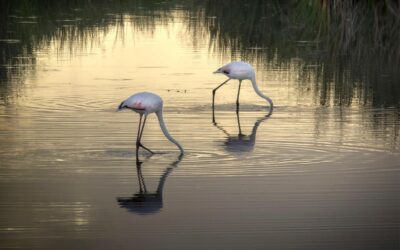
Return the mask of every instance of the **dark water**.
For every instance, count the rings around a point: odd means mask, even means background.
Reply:
[[[78,4],[65,1],[36,5],[28,1],[2,3],[0,86],[0,248],[47,249],[362,249],[400,249],[399,185],[400,161],[399,74],[389,46],[382,50],[364,41],[365,48],[357,42],[347,45],[342,41],[316,35],[315,20],[299,22],[291,5],[277,3],[232,5],[228,11],[225,1],[193,2],[82,2]],[[135,162],[135,140],[138,116],[131,112],[114,112],[119,103],[131,94],[140,91],[151,91],[163,96],[166,122],[171,134],[185,147],[186,153],[181,159],[175,147],[165,139],[154,116],[150,116],[144,134],[144,144],[160,154],[150,156],[143,152],[139,169]],[[266,118],[267,106],[254,92],[248,81],[242,84],[240,112],[236,115],[237,82],[232,81],[217,92],[216,124],[212,124],[211,91],[226,78],[211,73],[231,60],[245,60],[254,65],[261,91],[272,98],[276,106],[272,115]]]

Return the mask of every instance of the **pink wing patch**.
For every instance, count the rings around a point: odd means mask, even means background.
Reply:
[[[139,109],[143,109],[141,102],[136,102],[133,104],[133,108]]]

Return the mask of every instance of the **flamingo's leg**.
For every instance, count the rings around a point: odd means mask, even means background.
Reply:
[[[222,83],[217,87],[213,89],[212,94],[213,92],[213,101],[212,104],[214,108],[215,96],[216,91],[230,80],[230,78],[228,79]]]
[[[237,113],[238,111],[239,103],[239,99],[241,86],[242,80],[239,80],[239,85],[237,95],[236,105],[237,107]]]
[[[140,114],[140,118],[138,126],[138,130],[136,140],[136,161],[137,163],[141,162],[139,160],[139,139],[141,126],[142,120],[142,116],[144,115]]]
[[[214,88],[212,92],[213,96],[212,99],[212,103],[213,119],[213,123],[215,123],[214,107],[215,105],[214,106],[215,102],[215,95],[216,91],[230,80],[230,78],[228,79],[215,88]]]
[[[141,125],[140,133],[138,133],[137,147],[137,150],[138,152],[138,148],[141,147],[149,152],[149,153],[153,154],[155,153],[146,147],[141,143],[141,139],[143,134],[144,129],[147,117],[147,115],[145,115],[143,123],[142,127]],[[140,123],[139,126],[140,128]]]

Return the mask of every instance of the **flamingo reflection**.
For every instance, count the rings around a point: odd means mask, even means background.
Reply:
[[[148,214],[152,214],[160,212],[163,207],[163,189],[167,178],[178,165],[182,158],[182,154],[178,159],[169,165],[165,170],[163,174],[160,178],[157,188],[155,192],[148,192],[143,175],[141,170],[143,162],[139,161],[136,161],[137,173],[139,185],[139,192],[137,192],[130,197],[118,197],[117,201],[120,207],[126,209],[130,212],[144,215]]]
[[[257,130],[261,123],[268,119],[272,113],[270,112],[264,116],[258,119],[254,124],[252,131],[250,135],[246,135],[242,133],[241,125],[240,120],[240,113],[237,107],[236,114],[238,130],[238,135],[233,135],[229,134],[223,127],[216,122],[215,116],[213,111],[213,125],[223,132],[227,137],[226,141],[224,143],[225,150],[229,152],[249,152],[253,150],[255,145],[256,140],[256,136]]]

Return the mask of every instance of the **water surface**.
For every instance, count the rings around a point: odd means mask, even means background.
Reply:
[[[398,75],[390,68],[377,69],[377,65],[360,57],[339,55],[292,27],[285,26],[279,13],[259,13],[254,16],[272,27],[270,35],[257,36],[241,26],[244,35],[255,36],[248,40],[229,25],[229,13],[246,23],[248,16],[234,15],[240,8],[222,12],[211,0],[208,4],[143,2],[108,4],[50,5],[51,10],[36,5],[31,14],[28,7],[12,6],[5,15],[0,41],[2,51],[0,97],[0,198],[0,216],[1,248],[56,249],[84,248],[89,249],[267,249],[398,249],[399,245],[399,102]],[[144,134],[144,144],[159,154],[151,156],[142,151],[140,170],[135,162],[135,139],[139,117],[130,111],[114,112],[122,100],[139,91],[157,92],[164,100],[164,118],[171,133],[184,147],[187,153],[180,159],[177,149],[163,137],[155,117],[150,115]],[[271,116],[267,117],[268,107],[253,91],[249,82],[242,83],[240,111],[236,113],[237,82],[232,81],[217,92],[214,124],[211,106],[211,90],[226,79],[211,72],[231,60],[247,60],[255,66],[260,90],[273,99],[276,106]],[[368,64],[370,68],[359,69],[360,60]],[[288,39],[282,35],[291,32]]]

